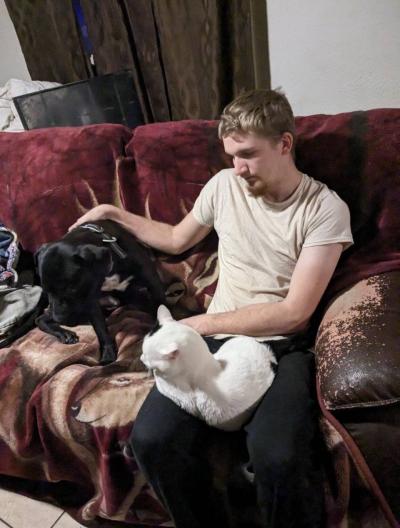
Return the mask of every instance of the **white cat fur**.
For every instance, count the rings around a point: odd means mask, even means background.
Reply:
[[[206,343],[199,333],[190,327],[174,320],[166,306],[160,305],[157,315],[161,327],[152,334],[146,336],[143,343],[141,360],[154,374],[156,384],[159,391],[189,413],[206,421],[209,425],[228,431],[237,430],[247,421],[258,402],[272,383],[275,374],[272,365],[278,363],[270,347],[260,343],[255,338],[244,336],[237,336],[224,343],[214,355],[210,352]]]

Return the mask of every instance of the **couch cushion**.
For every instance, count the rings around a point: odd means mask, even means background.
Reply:
[[[187,120],[177,122],[159,123],[137,127],[133,133],[133,137],[127,146],[126,153],[135,160],[136,173],[126,173],[121,180],[122,193],[127,209],[144,214],[146,211],[153,219],[175,224],[181,220],[191,208],[203,185],[217,172],[230,164],[229,158],[224,154],[223,147],[217,136],[217,121]],[[137,193],[134,200],[131,198],[134,192],[132,185],[137,186]]]
[[[400,214],[400,109],[377,109],[329,116],[319,115],[297,118],[296,125],[298,134],[297,153],[297,163],[300,170],[323,182],[336,191],[348,204],[350,208],[355,245],[345,252],[329,289],[330,296],[362,279],[384,272],[400,269]]]
[[[217,136],[217,125],[216,121],[188,120],[175,122],[162,123],[140,126],[135,129],[133,138],[127,146],[127,158],[121,162],[118,169],[122,200],[125,208],[129,211],[144,215],[155,220],[176,224],[191,210],[195,200],[201,189],[210,177],[230,163]],[[167,292],[168,298],[172,303],[174,294],[182,307],[192,312],[205,311],[215,290],[218,276],[217,257],[217,236],[212,234],[183,255],[177,256],[162,255],[158,260],[160,273],[168,288]]]
[[[318,331],[316,342],[317,369],[322,398],[327,409],[341,409],[384,405],[400,402],[400,301],[399,297],[400,281],[400,270],[381,274],[365,279],[337,295],[326,311]]]
[[[16,231],[24,248],[34,252],[41,244],[61,237],[76,218],[97,204],[107,202],[119,205],[118,184],[115,177],[115,162],[124,152],[124,145],[131,139],[132,131],[120,125],[104,124],[81,127],[70,127],[41,129],[19,133],[0,133],[0,173],[2,185],[2,191],[0,195],[0,218],[8,226]]]

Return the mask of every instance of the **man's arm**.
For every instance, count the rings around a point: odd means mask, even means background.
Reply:
[[[198,223],[191,212],[178,224],[174,226],[164,223],[152,220],[129,212],[108,204],[102,204],[89,211],[77,220],[70,228],[70,230],[85,222],[93,222],[107,219],[116,221],[122,225],[138,239],[152,247],[170,254],[179,254],[193,246],[204,238],[212,229],[212,227],[202,225]]]
[[[211,314],[204,314],[180,320],[199,331],[203,335],[209,335],[222,333],[254,336],[281,335],[289,334],[304,329],[317,306],[333,274],[342,251],[342,244],[330,244],[326,245],[303,248],[292,276],[288,294],[284,300],[277,302],[252,304],[230,312]]]

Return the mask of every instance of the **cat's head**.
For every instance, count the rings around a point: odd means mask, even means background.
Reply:
[[[196,354],[200,347],[204,345],[204,341],[198,333],[190,327],[174,320],[169,310],[163,304],[158,308],[157,315],[157,324],[145,337],[143,342],[141,360],[149,369],[154,370],[158,373],[167,373],[170,375],[177,374],[186,368],[188,357]]]

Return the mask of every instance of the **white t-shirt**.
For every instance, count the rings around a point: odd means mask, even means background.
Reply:
[[[291,277],[302,248],[341,242],[346,250],[353,242],[350,226],[350,216],[348,207],[337,195],[324,184],[304,174],[298,187],[288,199],[282,202],[267,202],[264,198],[252,196],[247,189],[247,184],[243,179],[235,175],[233,169],[224,169],[209,180],[200,193],[193,207],[193,215],[200,224],[214,227],[219,237],[218,253],[219,271],[218,284],[213,298],[206,313],[213,313],[231,311],[250,304],[280,301],[284,299],[288,293]],[[271,339],[271,335],[256,339]],[[217,338],[227,337],[218,333]]]

